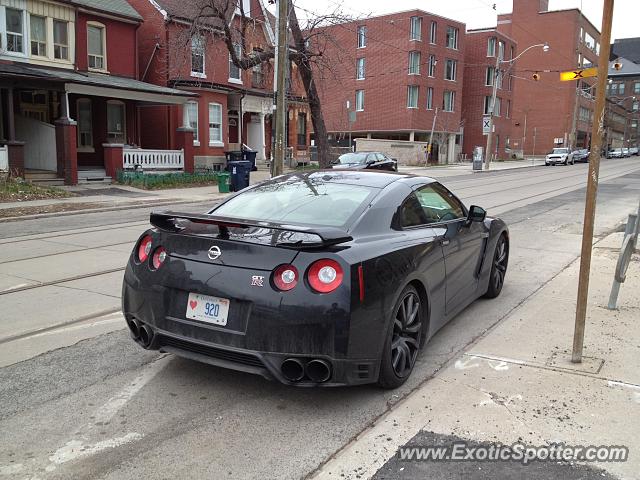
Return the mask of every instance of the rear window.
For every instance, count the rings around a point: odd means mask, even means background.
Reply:
[[[362,164],[366,163],[369,154],[355,153],[345,154],[341,155],[338,159],[338,164]]]
[[[371,187],[322,182],[315,179],[289,179],[284,181],[269,182],[253,188],[231,199],[213,211],[216,215],[220,215],[242,219],[255,220],[278,223],[306,224],[311,225],[341,227],[347,224],[360,209],[365,207],[379,190]]]

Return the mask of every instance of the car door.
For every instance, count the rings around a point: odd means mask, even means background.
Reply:
[[[476,298],[479,268],[484,254],[485,243],[488,238],[488,232],[483,223],[473,222],[467,222],[467,212],[462,202],[441,184],[435,182],[416,189],[415,193],[423,209],[429,226],[434,229],[436,235],[443,249],[446,277],[445,309],[448,317],[455,314]]]

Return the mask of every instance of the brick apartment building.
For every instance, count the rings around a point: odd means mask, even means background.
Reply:
[[[614,60],[610,63],[609,76],[609,82],[607,90],[607,120],[611,120],[607,124],[607,143],[609,148],[628,147],[637,147],[640,142],[640,38],[617,39],[612,47],[612,56]],[[613,67],[616,63],[620,66],[618,70]],[[625,121],[621,122],[623,116]]]
[[[315,37],[316,41],[321,42],[325,59],[330,59],[331,66],[319,72],[319,87],[327,128],[333,142],[346,144],[350,130],[353,137],[397,141],[429,142],[432,127],[435,131],[431,160],[451,163],[461,150],[462,112],[462,88],[464,73],[465,27],[463,23],[416,9],[327,27],[323,32],[329,41],[320,40],[322,36]],[[349,110],[355,111],[355,122],[350,125]]]
[[[486,137],[483,133],[482,122],[484,115],[489,115],[494,84],[496,80],[496,57],[502,62],[500,68],[502,72],[497,78],[497,91],[494,118],[494,138],[492,155],[500,159],[508,159],[514,151],[522,150],[521,139],[512,137],[512,125],[511,116],[513,108],[513,77],[507,71],[516,69],[515,62],[508,63],[517,56],[517,45],[511,38],[495,29],[467,30],[464,57],[465,66],[464,73],[462,111],[464,127],[463,153],[470,159],[476,146],[486,147]]]
[[[514,73],[514,82],[511,141],[524,144],[524,153],[528,155],[544,153],[557,146],[569,146],[586,149],[590,144],[591,124],[595,102],[594,79],[588,79],[578,82],[559,82],[559,72],[597,64],[600,36],[598,29],[577,9],[549,11],[549,0],[513,0],[513,12],[498,16],[498,31],[510,37],[517,43],[519,52],[530,46],[547,42],[550,48],[546,53],[540,48],[534,48],[520,58]],[[539,76],[539,82],[531,79],[536,72]]]
[[[144,140],[158,148],[174,148],[176,140],[174,132],[180,125],[189,124],[194,131],[193,145],[196,168],[209,168],[224,162],[226,151],[239,149],[243,144],[257,151],[258,162],[270,157],[273,98],[273,62],[267,62],[250,70],[243,71],[235,67],[220,34],[220,26],[215,19],[202,23],[200,33],[192,34],[190,27],[197,13],[194,3],[182,0],[128,0],[145,19],[139,30],[139,64],[143,80],[159,85],[186,90],[198,95],[184,107],[161,107],[147,108],[141,115],[147,127],[143,133]],[[310,115],[303,88],[293,65],[291,71],[292,80],[288,94],[289,103],[288,120],[288,144],[294,156],[307,154],[312,129]],[[251,24],[247,30],[246,51],[250,52],[273,47],[275,41],[273,19],[260,0],[243,0],[243,9]],[[237,31],[242,18],[237,9],[227,21]]]

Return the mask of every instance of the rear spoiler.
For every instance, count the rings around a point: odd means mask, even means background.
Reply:
[[[216,225],[223,237],[229,237],[229,228],[262,228],[312,235],[319,237],[321,241],[306,246],[330,246],[352,241],[352,237],[342,230],[334,227],[308,227],[297,225],[286,225],[260,221],[217,216],[205,214],[196,214],[167,211],[151,212],[150,217],[150,223],[158,229],[169,232],[177,233],[185,229],[179,222],[185,220],[197,224]],[[300,241],[296,242],[280,242],[276,245],[287,247],[304,246],[305,242]]]

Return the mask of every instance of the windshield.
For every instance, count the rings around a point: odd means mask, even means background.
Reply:
[[[325,182],[321,178],[291,177],[286,179],[267,183],[246,191],[231,199],[213,211],[217,214],[235,218],[256,220],[277,223],[309,224],[319,226],[344,226],[349,220],[362,207],[377,193],[378,189],[370,187]]]
[[[349,154],[344,154],[339,157],[337,163],[342,164],[365,164],[367,160],[368,154],[362,153],[347,153]]]
[[[552,154],[564,154],[568,153],[568,149],[564,148],[554,148],[552,152]]]

